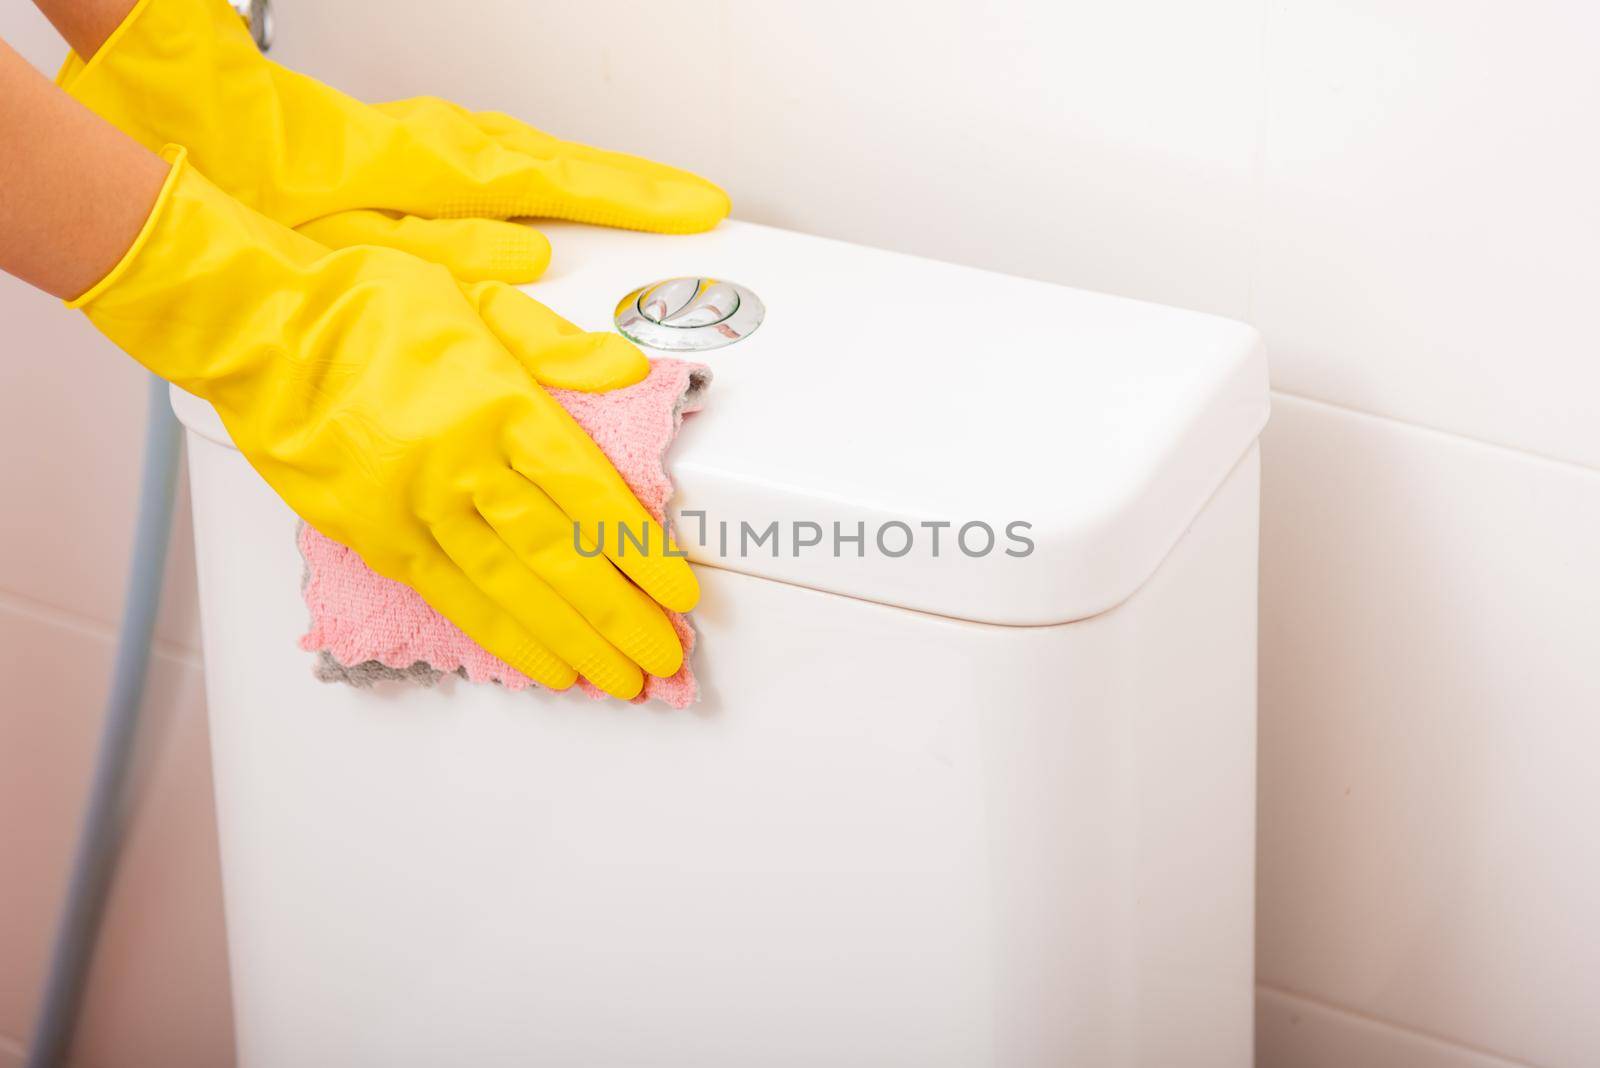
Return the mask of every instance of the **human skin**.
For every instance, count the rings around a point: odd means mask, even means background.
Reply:
[[[60,298],[69,300],[85,292],[119,261],[137,236],[154,205],[169,168],[161,159],[61,91],[4,42],[0,40],[0,269]]]
[[[669,677],[681,664],[681,649],[654,596],[687,610],[698,591],[682,560],[621,563],[629,577],[641,572],[637,587],[611,565],[578,565],[558,551],[575,523],[540,487],[551,486],[572,499],[580,516],[644,515],[622,481],[576,426],[540,407],[539,373],[575,374],[587,389],[648,366],[642,354],[617,336],[584,334],[504,284],[469,292],[447,272],[404,253],[353,243],[343,256],[254,214],[192,172],[188,212],[163,229],[149,220],[173,172],[168,164],[43,77],[12,50],[0,43],[0,268],[66,301],[97,293],[89,319],[148,367],[184,373],[199,387],[210,382],[202,365],[168,358],[217,350],[216,337],[198,338],[187,352],[174,341],[170,304],[190,297],[218,269],[208,256],[215,229],[242,242],[241,259],[283,265],[279,296],[293,296],[332,260],[318,296],[371,342],[348,351],[342,397],[387,394],[368,411],[375,445],[348,467],[365,470],[363,460],[392,456],[402,441],[414,456],[450,455],[426,489],[463,506],[442,511],[471,524],[479,506],[460,488],[463,469],[503,473],[502,522],[538,536],[521,542],[522,555],[492,569],[475,555],[471,575],[433,541],[433,529],[402,506],[393,523],[351,528],[343,524],[371,513],[370,501],[329,498],[329,466],[318,458],[276,469],[302,500],[322,504],[321,521],[350,531],[357,551],[393,552],[396,570],[421,558],[430,570],[407,571],[452,606],[448,614],[527,673],[558,689],[570,684],[579,663],[606,669],[585,675],[623,699],[638,693],[644,669]],[[328,334],[313,330],[278,345],[257,345],[254,377],[232,376],[234,408],[247,414],[274,403],[303,419],[281,435],[289,438],[337,420],[315,412],[296,362],[274,362],[273,354],[301,341],[327,356]],[[392,418],[393,402],[438,365],[432,354],[442,339],[465,340],[484,375],[422,393],[419,410],[444,397],[437,424],[422,412]],[[396,300],[412,289],[423,296],[433,332],[414,336],[380,329],[383,314],[362,318],[378,292]],[[56,19],[81,55],[97,55],[127,15],[121,0],[114,6],[88,4],[102,19]],[[206,306],[241,314],[216,320],[230,331],[263,307],[234,285]],[[531,487],[505,461],[501,432],[514,414],[524,462],[541,473]],[[401,463],[394,481],[362,487],[385,500],[414,501],[419,490]],[[167,301],[167,311],[143,317],[105,312],[114,293],[146,309]],[[492,554],[510,551],[497,534],[473,526],[465,538]],[[235,34],[225,7],[216,6],[202,27]],[[358,260],[376,273],[355,287],[339,272]],[[136,257],[128,254],[146,227],[165,236]],[[401,553],[392,530],[423,531]],[[578,363],[551,371],[550,357],[567,351]],[[251,458],[267,457],[280,442],[261,439]],[[550,612],[527,614],[541,596]],[[329,431],[332,452],[347,439]],[[527,631],[560,645],[559,655]],[[557,593],[541,575],[567,584]],[[608,633],[639,659],[614,647]],[[100,292],[109,276],[124,280]]]
[[[35,4],[72,48],[81,56],[87,58],[93,54],[133,8],[135,0],[35,0]]]
[[[50,83],[0,39],[0,203],[0,269],[66,301],[84,293],[120,260],[140,231],[156,199],[168,169],[163,161]],[[36,5],[77,54],[91,57],[131,11],[135,0],[37,0]]]

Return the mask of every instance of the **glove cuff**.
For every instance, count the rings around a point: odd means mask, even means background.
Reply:
[[[113,53],[122,38],[128,34],[154,0],[138,0],[132,8],[87,61],[74,50],[69,51],[55,77],[54,81],[57,86],[71,93],[74,85],[84,73],[86,69],[97,57]]]
[[[175,189],[188,165],[187,151],[181,145],[166,145],[158,154],[171,165],[169,173],[141,229],[127,250],[108,273],[81,295],[64,303],[69,310],[82,309],[116,284],[138,258],[153,234],[158,228]]]

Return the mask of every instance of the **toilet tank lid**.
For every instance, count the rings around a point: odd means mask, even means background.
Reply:
[[[675,533],[692,562],[930,613],[995,624],[1040,625],[1077,621],[1115,607],[1141,587],[1259,434],[1269,414],[1265,354],[1256,330],[1226,319],[744,223],[729,222],[704,235],[661,236],[560,224],[540,224],[555,248],[551,271],[527,292],[588,330],[610,330],[619,299],[648,282],[684,275],[723,279],[749,287],[767,306],[763,325],[735,344],[685,357],[709,363],[715,376],[703,412],[689,416],[667,464],[679,487],[673,506]],[[174,408],[192,430],[226,444],[227,436],[211,407],[174,389]]]

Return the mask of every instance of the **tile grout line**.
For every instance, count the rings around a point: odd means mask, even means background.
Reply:
[[[1264,992],[1296,1001],[1386,1030],[1414,1037],[1494,1061],[1506,1068],[1535,1068],[1528,1062],[1513,1060],[1502,1054],[1455,1039],[1399,1023],[1333,1002],[1268,983],[1257,981],[1256,986],[1257,996]]]
[[[114,625],[42,602],[8,590],[0,589],[0,610],[8,610],[73,632],[80,635],[112,643],[116,641],[117,629]],[[200,650],[165,638],[156,637],[152,646],[152,654],[188,667],[203,668]]]
[[[1425,435],[1494,452],[1506,453],[1529,460],[1549,464],[1593,477],[1600,477],[1600,468],[1578,461],[1565,459],[1509,444],[1491,441],[1469,435],[1337,403],[1274,387],[1270,389],[1273,395],[1337,412],[1418,432]]]

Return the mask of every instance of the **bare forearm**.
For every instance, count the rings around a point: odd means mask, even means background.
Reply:
[[[79,56],[87,61],[133,8],[135,0],[35,0],[35,4]]]
[[[0,40],[0,268],[64,300],[79,296],[109,271],[133,243],[154,203],[169,169],[163,161],[54,86]]]

